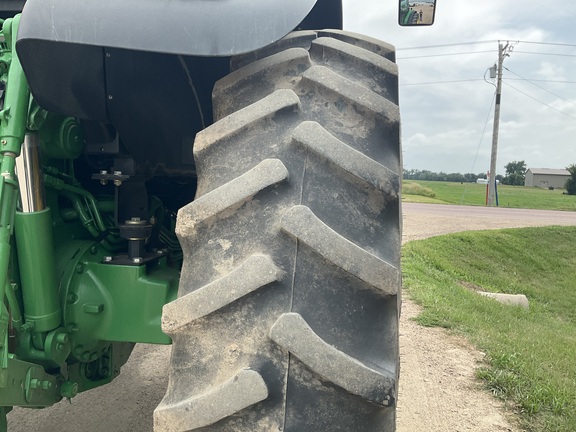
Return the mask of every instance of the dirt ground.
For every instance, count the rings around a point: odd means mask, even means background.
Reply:
[[[513,417],[487,393],[481,390],[473,372],[484,356],[460,338],[452,336],[442,329],[421,327],[410,319],[418,315],[418,308],[404,295],[400,330],[401,374],[398,409],[398,432],[483,432],[516,431]],[[152,432],[152,411],[162,398],[167,382],[166,370],[169,362],[170,348],[147,345],[138,345],[119,377],[112,384],[79,395],[70,403],[64,401],[51,408],[40,410],[16,409],[8,415],[10,432],[75,432],[80,428],[86,432]],[[404,204],[404,242],[456,231],[541,225],[576,225],[576,214],[568,212],[554,212],[415,204]]]
[[[482,361],[483,355],[464,340],[449,334],[443,329],[422,327],[412,320],[419,314],[420,308],[410,300],[409,296],[404,295],[403,300],[400,331],[401,373],[397,417],[398,432],[465,431],[484,432],[507,431],[517,431],[513,426],[514,420],[493,397],[481,389],[475,377],[475,369]],[[486,220],[480,220],[467,216],[461,219],[443,214],[430,216],[425,207],[412,205],[407,212],[405,204],[404,219],[404,242],[467,229],[481,229],[486,227]]]
[[[480,432],[519,431],[514,426],[515,422],[510,413],[506,413],[501,404],[489,394],[482,390],[475,377],[475,369],[482,361],[483,355],[462,339],[448,334],[444,329],[420,327],[412,318],[418,315],[420,308],[404,296],[400,332],[401,374],[397,417],[397,432],[460,432],[469,431]]]

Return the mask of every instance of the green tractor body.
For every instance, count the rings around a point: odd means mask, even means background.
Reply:
[[[6,431],[6,416],[13,407],[43,408],[114,380],[136,343],[174,344],[169,391],[154,415],[155,431],[203,431],[331,430],[393,430],[398,369],[398,311],[400,223],[399,186],[400,161],[397,80],[392,47],[372,39],[342,32],[342,9],[340,1],[112,0],[29,0],[4,2],[0,49],[0,341],[0,431]],[[230,332],[231,342],[247,335],[246,353],[222,360],[218,357],[232,346],[223,335],[220,348],[206,332]],[[324,187],[310,185],[312,155],[322,154],[317,181],[337,188],[322,199]],[[203,368],[221,362],[232,365],[229,372],[217,376]],[[351,205],[357,207],[348,223],[332,219]],[[326,397],[326,407],[307,414],[310,401]],[[343,413],[351,422],[326,423],[334,411]],[[197,375],[185,386],[179,382],[192,371]],[[298,297],[298,285],[316,287]],[[294,341],[293,329],[301,329],[302,341]],[[346,328],[338,336],[334,329],[341,320]],[[310,247],[318,258],[306,259]],[[327,315],[338,314],[337,324]]]

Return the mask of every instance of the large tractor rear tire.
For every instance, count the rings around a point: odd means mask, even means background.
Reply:
[[[193,431],[381,432],[395,430],[395,409],[399,368],[398,335],[401,236],[399,118],[396,69],[392,47],[372,39],[339,31],[295,32],[272,46],[231,60],[234,71],[216,84],[213,94],[215,123],[197,135],[194,147],[198,176],[197,198],[179,211],[177,230],[185,255],[178,299],[164,307],[163,329],[174,339],[168,390],[154,417],[156,432]]]

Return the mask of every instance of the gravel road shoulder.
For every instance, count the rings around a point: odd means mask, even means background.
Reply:
[[[420,308],[404,296],[400,329],[401,373],[398,408],[397,432],[457,432],[472,431],[476,432],[519,431],[513,426],[515,422],[511,414],[505,411],[503,405],[481,388],[475,377],[475,369],[483,361],[483,354],[461,338],[450,334],[444,329],[422,327],[412,320],[420,313]]]

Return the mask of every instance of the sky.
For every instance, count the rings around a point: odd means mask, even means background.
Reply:
[[[505,174],[505,165],[512,161],[524,160],[529,168],[563,168],[576,162],[576,2],[555,0],[539,1],[513,0],[437,0],[435,24],[429,27],[401,27],[397,24],[398,2],[394,0],[344,0],[344,29],[374,37],[396,46],[399,71],[400,103],[404,168],[445,172],[476,173],[489,171],[494,111],[495,80],[490,80],[487,71],[498,60],[498,40],[505,44],[508,40],[513,50],[504,62],[497,163],[497,174]],[[445,47],[430,46],[455,44]]]

